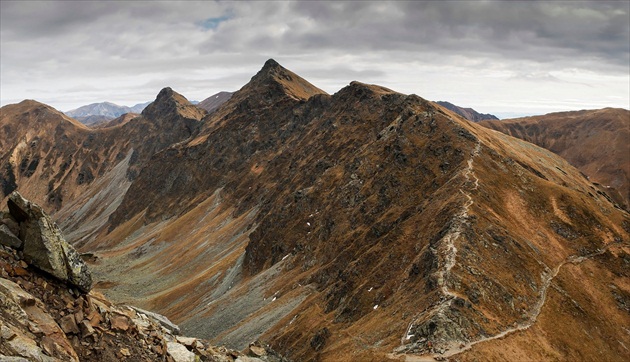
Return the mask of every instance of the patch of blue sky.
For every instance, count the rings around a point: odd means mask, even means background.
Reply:
[[[225,15],[218,17],[214,17],[208,18],[202,21],[198,22],[198,25],[207,30],[215,30],[221,23],[226,21],[232,18],[232,16],[230,15]]]

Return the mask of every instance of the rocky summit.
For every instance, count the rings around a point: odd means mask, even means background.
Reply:
[[[38,103],[4,106],[0,125],[17,137],[0,137],[0,160],[8,197],[14,189],[48,207],[71,244],[84,254],[94,280],[94,290],[84,298],[103,293],[109,300],[135,306],[121,311],[129,320],[159,312],[178,325],[182,334],[251,354],[266,345],[292,361],[446,360],[628,360],[630,286],[630,215],[604,190],[559,155],[528,142],[482,127],[435,103],[376,85],[353,82],[333,94],[328,94],[271,59],[246,84],[208,114],[168,87],[139,116],[101,129],[85,129]],[[20,249],[21,218],[13,216],[2,227],[6,248]],[[29,128],[40,123],[46,114],[60,131],[34,134]],[[143,355],[133,342],[122,339],[118,346],[149,361],[158,355]],[[144,352],[163,342],[145,340]],[[103,335],[113,328],[110,318]]]

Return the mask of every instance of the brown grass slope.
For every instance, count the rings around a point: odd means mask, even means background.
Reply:
[[[618,108],[607,108],[603,109],[553,113],[545,115],[498,121],[484,121],[479,124],[487,127],[533,143],[550,150],[564,158],[589,177],[593,181],[603,185],[603,189],[612,196],[617,203],[628,210],[630,203],[630,111]]]
[[[477,126],[415,95],[406,96],[382,87],[354,82],[331,97],[270,59],[254,78],[213,114],[205,117],[196,136],[156,153],[132,183],[121,204],[112,215],[110,229],[83,246],[103,256],[95,267],[100,278],[109,279],[107,295],[153,308],[177,320],[189,332],[238,347],[260,337],[294,360],[374,360],[445,356],[474,360],[481,352],[497,360],[528,357],[627,360],[630,340],[623,328],[629,324],[628,245],[630,226],[627,213],[618,209],[574,168],[561,158],[535,145]]]

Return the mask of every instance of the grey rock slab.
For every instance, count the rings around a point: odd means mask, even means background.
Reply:
[[[173,358],[175,362],[195,362],[195,354],[189,351],[186,347],[181,344],[174,342],[167,342],[167,350],[169,355]]]
[[[87,266],[73,247],[66,242],[59,228],[43,210],[40,206],[27,200],[16,191],[9,195],[8,205],[11,215],[19,222],[21,239],[24,243],[23,248],[24,258],[28,263],[49,274],[76,287],[82,291],[88,293],[92,286],[91,274]]]
[[[145,315],[149,318],[160,324],[160,325],[168,330],[175,335],[179,335],[181,332],[179,326],[169,320],[166,316],[139,308],[134,306],[128,306],[131,308],[140,313]]]
[[[0,224],[0,244],[19,250],[22,248],[23,244],[22,240],[21,240],[12,232],[8,226],[4,224]]]

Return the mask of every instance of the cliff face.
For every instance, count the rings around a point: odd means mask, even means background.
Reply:
[[[624,263],[628,257],[630,224],[628,213],[615,207],[591,182],[560,157],[534,145],[481,127],[415,95],[407,96],[382,87],[354,82],[330,96],[270,59],[255,77],[218,109],[196,123],[190,134],[148,156],[106,218],[82,217],[101,226],[73,236],[72,241],[99,256],[93,267],[97,288],[111,298],[161,312],[179,323],[186,332],[237,348],[247,348],[247,341],[262,339],[293,360],[378,360],[410,357],[474,359],[482,355],[488,360],[519,359],[525,356],[613,360],[629,356],[623,346],[630,343],[622,328],[630,322],[625,306],[630,295],[629,273]],[[147,120],[183,108],[165,105],[162,111],[150,106],[141,115]],[[107,199],[105,191],[85,198],[85,205]],[[109,175],[127,174],[133,159]],[[184,106],[186,119],[196,120],[200,115]],[[107,190],[105,177],[92,187]]]

